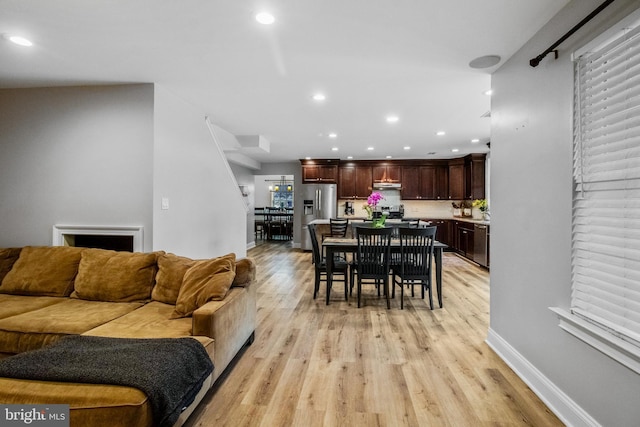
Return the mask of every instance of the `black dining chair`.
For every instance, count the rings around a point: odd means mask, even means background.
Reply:
[[[326,233],[322,234],[322,240],[327,237],[340,237],[344,238],[346,235],[349,220],[347,219],[329,218],[330,224],[329,222],[330,229],[328,234]]]
[[[421,288],[422,298],[424,299],[426,288],[428,292],[430,308],[433,309],[431,272],[435,237],[437,227],[427,227],[425,228],[399,228],[400,249],[399,257],[395,259],[392,266],[393,282],[393,286],[392,297],[395,297],[395,285],[400,286],[401,298],[401,309],[403,309],[404,295],[405,285],[410,285],[414,297],[414,284],[420,284]]]
[[[390,308],[389,291],[390,255],[390,248],[393,228],[379,228],[355,227],[355,236],[357,240],[357,250],[354,262],[351,266],[351,283],[353,283],[355,274],[357,274],[357,302],[359,308],[361,305],[361,297],[363,280],[372,281],[376,285],[379,297],[380,293],[380,287],[382,286],[388,309]]]
[[[312,245],[312,254],[315,271],[314,291],[313,298],[315,299],[319,290],[320,285],[323,275],[326,282],[327,270],[327,265],[325,257],[321,253],[316,232],[315,224],[309,224],[308,229],[310,234]],[[333,258],[333,266],[332,273],[342,275],[344,280],[340,280],[332,279],[335,281],[340,281],[344,282],[345,300],[348,300],[349,278],[349,265],[344,258],[337,256]],[[328,303],[331,289],[327,289],[327,305]]]
[[[264,239],[267,233],[267,223],[265,215],[265,209],[263,206],[262,208],[256,207],[254,210],[254,234],[256,240],[260,235],[260,239]]]

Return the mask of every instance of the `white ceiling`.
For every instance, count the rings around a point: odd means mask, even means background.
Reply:
[[[32,40],[35,46],[27,49],[0,39],[0,87],[153,82],[188,100],[219,126],[236,135],[261,135],[270,142],[270,153],[258,154],[254,149],[250,156],[261,162],[277,162],[303,158],[386,158],[440,158],[487,150],[486,143],[490,138],[490,119],[480,117],[490,110],[490,98],[482,93],[490,87],[490,75],[556,13],[569,0],[268,0],[250,1],[228,0],[0,0],[0,33],[20,34]],[[481,70],[469,68],[470,60],[485,55],[501,55],[502,61],[496,66]],[[263,26],[253,19],[260,10],[270,10],[277,20],[272,26]],[[310,98],[318,90],[328,97],[321,105]],[[391,125],[384,120],[389,113],[399,115],[399,121]],[[444,137],[434,135],[439,130],[447,131]],[[334,140],[327,137],[330,132],[338,133]],[[472,138],[479,138],[481,143],[471,144]]]

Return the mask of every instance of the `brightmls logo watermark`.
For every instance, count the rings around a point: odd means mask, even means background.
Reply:
[[[21,426],[30,425],[42,427],[69,427],[69,405],[59,404],[43,405],[28,405],[13,404],[9,405],[0,405],[0,427],[11,426]]]

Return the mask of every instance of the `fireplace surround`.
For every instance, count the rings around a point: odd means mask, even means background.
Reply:
[[[126,250],[134,252],[144,252],[143,230],[143,226],[95,226],[73,225],[54,225],[52,242],[53,246],[72,246],[95,247],[104,249],[121,250]]]

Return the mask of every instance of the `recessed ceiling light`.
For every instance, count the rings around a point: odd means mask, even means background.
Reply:
[[[389,155],[388,156],[387,154],[386,159],[390,159],[393,157]]]
[[[410,146],[406,146],[402,148],[405,150],[409,150],[412,148]]]
[[[347,159],[353,159],[353,156],[347,156]]]
[[[399,117],[395,115],[391,115],[386,117],[386,121],[390,123],[395,123],[399,121]]]
[[[374,147],[367,147],[368,152],[369,151],[373,151],[374,149]]]
[[[316,101],[324,101],[326,98],[327,97],[323,94],[321,93],[317,93],[313,95],[313,99]]]
[[[335,133],[329,133],[328,136],[330,138],[337,138],[337,134]]]
[[[479,141],[479,139],[475,138],[477,139],[471,139],[471,143],[478,143]]]
[[[22,46],[29,47],[33,45],[33,43],[29,40],[23,37],[14,35],[6,34],[5,33],[4,38],[10,41],[15,44]]]
[[[264,25],[270,25],[274,23],[275,21],[275,17],[271,14],[267,12],[259,12],[255,17],[256,21]]]
[[[451,150],[451,151],[455,153],[455,152],[459,152],[459,149],[455,148]]]
[[[334,147],[330,150],[334,151],[338,151],[338,147]]]
[[[484,92],[483,93],[488,96],[491,96],[493,92],[492,89],[488,89],[490,90],[487,90]]]
[[[304,158],[307,160],[311,160],[311,157],[308,156]]]
[[[439,136],[443,136],[447,133],[444,131],[439,131],[435,133],[437,134],[435,135]]]

